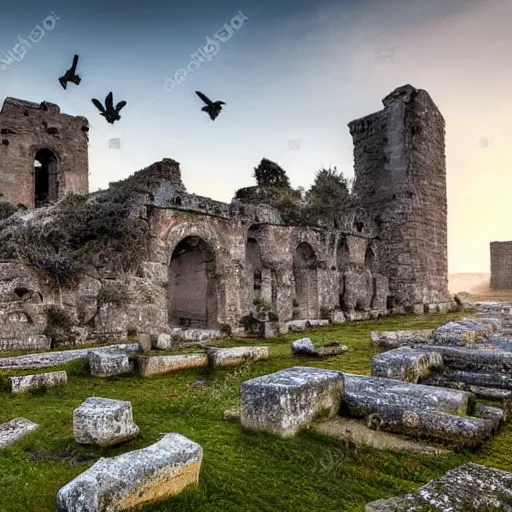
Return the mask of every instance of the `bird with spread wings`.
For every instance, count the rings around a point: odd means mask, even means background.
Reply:
[[[196,93],[203,101],[206,105],[201,110],[208,113],[208,114],[213,122],[216,119],[222,110],[222,105],[225,105],[226,103],[222,101],[218,101],[212,102],[206,95],[199,91],[196,91]]]
[[[71,82],[79,86],[81,80],[80,76],[76,74],[76,68],[78,63],[79,57],[78,55],[74,55],[72,66],[68,69],[64,75],[59,78],[59,81],[62,87],[65,89],[67,88],[67,82]]]
[[[121,119],[121,117],[119,114],[120,110],[128,103],[126,101],[122,101],[118,103],[114,109],[113,102],[113,93],[110,91],[105,100],[105,108],[98,99],[93,99],[91,100],[93,104],[97,107],[100,112],[100,115],[104,116],[107,121],[111,124]]]

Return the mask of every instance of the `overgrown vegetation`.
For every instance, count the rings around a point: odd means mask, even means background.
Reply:
[[[97,305],[99,309],[104,305],[109,304],[119,307],[121,307],[127,304],[129,300],[129,296],[128,289],[124,284],[117,282],[110,282],[106,281],[108,282],[104,282],[98,293],[97,298]]]
[[[15,205],[11,203],[6,200],[0,191],[0,222],[10,217],[15,213],[19,211],[25,211],[26,207],[21,204]]]
[[[200,444],[205,450],[199,486],[160,503],[144,507],[144,512],[322,512],[326,511],[361,512],[367,502],[413,491],[425,483],[466,462],[476,462],[512,472],[512,425],[506,426],[480,451],[431,456],[358,447],[347,441],[337,441],[306,431],[294,438],[286,439],[245,431],[237,423],[222,421],[223,411],[238,406],[240,383],[246,380],[293,366],[313,366],[361,374],[369,374],[373,349],[369,344],[371,330],[415,329],[433,328],[449,320],[462,317],[461,314],[398,317],[326,328],[308,333],[315,345],[324,346],[340,340],[351,349],[343,355],[324,360],[315,360],[291,355],[290,342],[299,336],[292,334],[269,340],[224,340],[208,343],[216,346],[265,345],[270,346],[270,358],[233,369],[217,369],[211,374],[197,370],[145,379],[130,375],[111,382],[92,378],[73,363],[64,369],[70,369],[68,385],[56,388],[49,388],[43,396],[0,394],[0,423],[16,417],[24,417],[39,424],[39,429],[2,452],[0,459],[0,511],[5,512],[54,512],[56,492],[101,457],[111,457],[148,446],[158,440],[162,432],[177,432]],[[135,421],[141,429],[141,437],[129,443],[105,449],[77,445],[73,439],[73,410],[91,395],[132,401]]]
[[[267,187],[290,188],[290,183],[285,171],[276,163],[270,160],[263,158],[259,164],[254,170],[254,176],[259,187]]]
[[[52,349],[60,343],[63,343],[69,340],[72,334],[73,321],[67,311],[62,308],[55,305],[48,305],[45,310],[46,318],[47,322],[43,334],[49,338],[50,337]]]

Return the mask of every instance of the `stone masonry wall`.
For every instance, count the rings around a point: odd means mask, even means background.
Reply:
[[[505,241],[507,242],[490,242],[491,276],[490,285],[491,289],[512,289],[512,242]]]
[[[397,89],[383,100],[385,108],[381,111],[350,123],[349,128],[354,141],[355,182],[354,192],[361,205],[366,208],[378,227],[381,240],[382,273],[389,277],[390,298],[394,306],[425,307],[429,304],[449,301],[447,285],[447,213],[445,147],[445,123],[439,111],[427,93],[407,85]]]
[[[50,103],[39,104],[7,97],[0,113],[0,190],[9,202],[23,204],[29,208],[35,208],[35,193],[34,162],[36,154],[39,150],[48,149],[57,157],[57,193],[59,199],[68,191],[80,193],[88,193],[88,122],[86,118],[62,114],[58,106]]]

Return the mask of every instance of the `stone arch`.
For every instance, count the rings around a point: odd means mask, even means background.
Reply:
[[[371,244],[368,244],[365,251],[364,263],[366,267],[370,269],[372,273],[376,270],[377,262],[377,258],[376,253],[374,247],[373,248]]]
[[[46,148],[42,148],[35,153],[34,160],[34,203],[36,208],[58,200],[59,190],[59,161],[57,155],[53,150]]]
[[[298,319],[316,319],[319,315],[318,286],[318,261],[315,253],[311,245],[305,242],[300,242],[295,250],[293,261],[293,272],[295,284],[295,298],[297,315]]]
[[[218,299],[216,275],[217,262],[213,249],[204,239],[198,236],[191,235],[183,238],[177,244],[171,254],[168,269],[168,301],[169,323],[175,326],[214,329],[218,328]]]

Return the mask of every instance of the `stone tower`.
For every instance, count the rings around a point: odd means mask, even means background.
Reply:
[[[58,200],[67,192],[88,193],[88,120],[84,117],[62,114],[59,107],[55,104],[44,102],[40,104],[13,98],[6,98],[0,113],[0,191],[9,202],[23,204],[29,208],[35,208]]]
[[[512,242],[508,241],[496,241],[490,243],[490,253],[491,271],[490,288],[498,290],[501,289],[508,290],[512,289]]]
[[[440,112],[426,91],[407,85],[398,88],[383,99],[384,109],[348,124],[354,143],[355,182],[354,192],[361,205],[366,207],[378,227],[381,244],[383,271],[389,278],[388,307],[414,306],[414,310],[429,309],[426,304],[437,304],[449,301],[447,271],[447,208],[445,142],[445,122]]]

